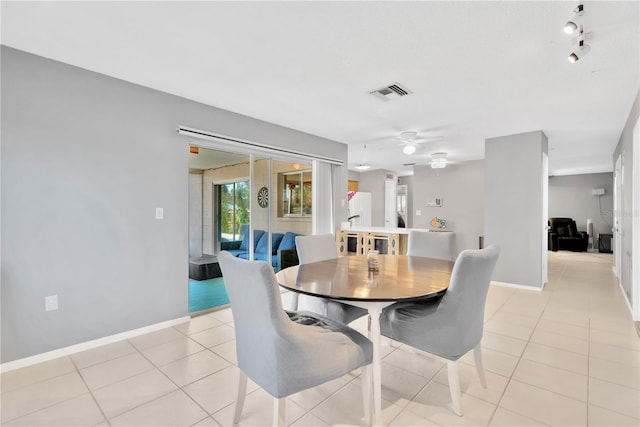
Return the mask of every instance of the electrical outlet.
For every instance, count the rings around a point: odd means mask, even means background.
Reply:
[[[50,296],[46,296],[45,299],[45,311],[53,311],[58,310],[58,296],[56,295],[52,295]]]

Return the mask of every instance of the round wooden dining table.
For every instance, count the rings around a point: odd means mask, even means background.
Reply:
[[[281,287],[297,293],[332,299],[367,309],[371,319],[371,327],[368,335],[373,344],[372,376],[373,380],[374,425],[381,425],[381,369],[380,346],[380,325],[379,321],[382,310],[386,307],[397,302],[418,300],[437,297],[445,292],[448,287],[454,263],[450,261],[415,256],[395,255],[378,255],[378,270],[370,270],[367,255],[361,256],[347,256],[286,268],[277,273],[277,278]]]

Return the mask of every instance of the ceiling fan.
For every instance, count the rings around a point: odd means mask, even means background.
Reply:
[[[430,142],[437,141],[443,138],[440,136],[430,137],[418,138],[418,133],[414,131],[404,131],[397,137],[400,141],[400,145],[402,146],[402,150],[404,154],[410,155],[416,153],[417,145],[426,142]]]

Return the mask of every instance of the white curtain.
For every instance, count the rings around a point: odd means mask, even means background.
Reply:
[[[334,218],[334,193],[335,195],[333,171],[334,166],[330,163],[317,160],[313,160],[312,179],[313,186],[312,197],[313,212],[312,221],[312,234],[335,233]]]

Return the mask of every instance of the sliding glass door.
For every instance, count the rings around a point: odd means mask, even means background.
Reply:
[[[202,147],[194,147],[189,153],[189,180],[190,184],[189,195],[189,310],[190,314],[204,312],[228,304],[228,297],[216,256],[222,250],[241,252],[242,241],[249,228],[250,218],[250,156],[246,154],[231,153],[227,151],[209,149]]]
[[[333,232],[332,166],[309,160],[278,158],[256,153],[234,153],[223,149],[200,146],[191,150],[189,162],[190,176],[189,232],[190,312],[207,310],[215,307],[195,304],[196,309],[191,310],[192,290],[198,285],[199,292],[206,288],[204,281],[224,282],[215,257],[220,251],[227,250],[240,258],[269,262],[275,270],[280,268],[280,254],[284,253],[291,258],[291,251],[295,251],[295,236],[324,232]]]

